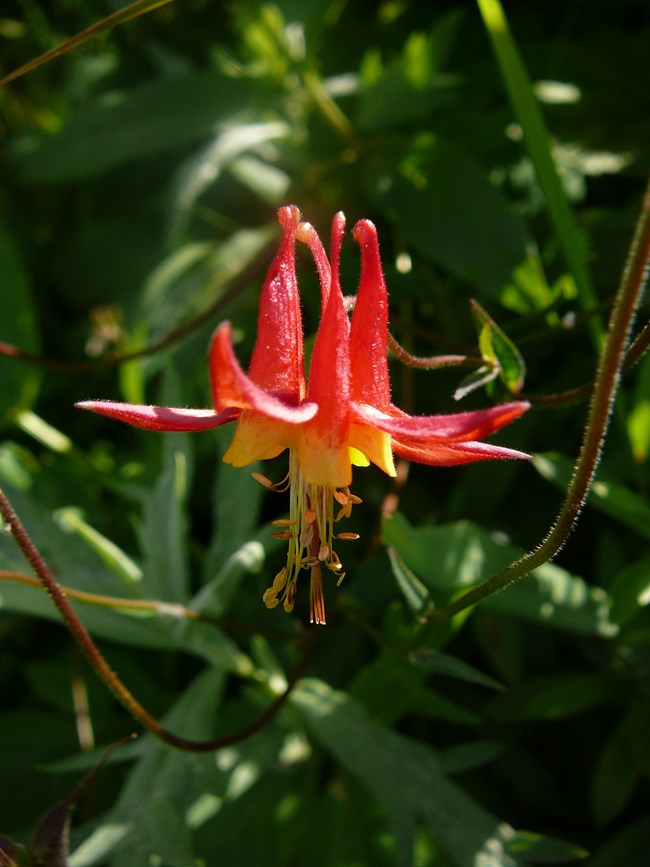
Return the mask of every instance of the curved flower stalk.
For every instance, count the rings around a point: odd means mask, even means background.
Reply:
[[[289,451],[289,470],[278,485],[259,475],[257,480],[273,490],[290,490],[289,518],[278,521],[276,536],[288,541],[288,559],[263,597],[269,609],[282,602],[285,611],[293,611],[299,574],[304,568],[310,570],[310,622],[325,624],[322,569],[331,571],[339,584],[344,576],[342,564],[334,548],[335,541],[358,538],[355,533],[335,532],[335,526],[361,500],[350,492],[353,465],[366,466],[372,462],[390,476],[395,476],[394,455],[429,465],[455,465],[491,459],[528,458],[521,452],[479,441],[524,413],[530,405],[526,402],[512,402],[484,410],[447,415],[410,416],[391,403],[387,357],[388,301],[375,226],[368,220],[359,221],[352,232],[361,250],[361,279],[351,322],[348,316],[339,280],[339,260],[346,220],[341,212],[334,217],[329,259],[313,226],[302,221],[295,205],[279,209],[283,236],[261,292],[256,341],[247,374],[240,366],[232,347],[230,323],[220,323],[213,336],[208,356],[214,409],[189,409],[135,405],[105,401],[83,401],[76,406],[153,431],[196,431],[236,422],[235,434],[223,460],[239,467]],[[315,340],[308,381],[304,371],[302,323],[295,265],[296,240],[308,246],[314,260],[321,288],[321,320]]]

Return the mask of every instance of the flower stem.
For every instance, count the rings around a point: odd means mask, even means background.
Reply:
[[[486,364],[485,360],[479,356],[459,355],[440,355],[428,357],[415,356],[408,352],[396,339],[389,331],[387,337],[388,346],[397,359],[407,366],[422,369],[433,369],[444,368],[454,366],[466,366],[479,367]]]
[[[60,614],[66,626],[91,665],[114,696],[137,721],[162,741],[180,750],[190,752],[210,752],[241,741],[255,733],[268,723],[284,704],[307,663],[313,639],[308,641],[283,693],[279,695],[259,717],[247,726],[229,735],[204,741],[187,739],[168,730],[145,709],[111,668],[67,600],[65,591],[57,581],[28,534],[4,492],[0,488],[0,513],[11,532],[16,543],[34,570]]]
[[[424,628],[418,636],[418,643],[432,626],[474,605],[552,559],[561,549],[575,523],[588,494],[601,455],[624,362],[630,333],[635,314],[643,294],[650,264],[650,182],[646,190],[614,304],[594,386],[588,418],[579,455],[565,499],[555,523],[539,546],[448,605],[433,612]]]

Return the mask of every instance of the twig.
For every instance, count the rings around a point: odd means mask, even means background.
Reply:
[[[52,601],[59,611],[66,626],[91,665],[115,697],[135,719],[162,741],[182,751],[199,753],[213,751],[246,739],[264,727],[277,713],[285,703],[307,664],[315,636],[314,630],[310,631],[301,656],[289,680],[285,691],[275,699],[263,713],[249,725],[229,735],[204,741],[191,740],[175,734],[167,729],[146,710],[126,687],[118,676],[111,668],[67,600],[65,593],[29,536],[4,492],[0,488],[0,511],[18,546],[43,584]]]

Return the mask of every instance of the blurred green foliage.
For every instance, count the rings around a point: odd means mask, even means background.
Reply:
[[[497,398],[522,387],[530,395],[559,393],[593,378],[596,362],[591,322],[606,321],[650,164],[650,11],[637,0],[507,4],[511,30],[529,77],[513,66],[517,92],[536,97],[550,140],[512,107],[477,5],[444,0],[229,2],[180,0],[108,32],[5,87],[0,93],[0,341],[72,366],[67,369],[0,357],[0,483],[61,583],[75,590],[166,605],[119,611],[75,602],[76,610],[131,690],[176,732],[206,739],[247,726],[282,689],[304,642],[306,582],[293,617],[263,608],[261,596],[284,554],[269,525],[286,503],[221,461],[229,430],[192,435],[143,433],[73,410],[74,401],[100,397],[185,406],[209,405],[205,347],[218,320],[231,318],[245,360],[254,340],[257,298],[277,231],[275,208],[294,202],[325,237],[334,212],[375,220],[379,230],[395,337],[413,354],[479,353],[469,300],[479,300],[483,359],[501,364],[503,381],[490,383]],[[119,749],[85,791],[74,814],[70,864],[189,867],[196,865],[488,867],[585,861],[596,867],[645,867],[650,840],[650,565],[647,552],[650,474],[650,358],[625,375],[598,482],[561,557],[415,644],[421,614],[449,601],[539,541],[555,516],[579,445],[586,404],[533,409],[498,441],[539,454],[533,464],[490,464],[448,469],[413,467],[395,483],[375,469],[357,470],[354,487],[365,503],[355,509],[344,585],[326,587],[330,623],[318,635],[306,672],[284,709],[254,737],[210,755],[178,753],[147,736]],[[62,799],[111,742],[131,732],[133,723],[80,661],[47,595],[10,577],[30,570],[7,533],[0,538],[0,830],[26,846],[44,809]],[[0,65],[5,74],[120,8],[116,2],[12,0],[0,17]],[[468,370],[416,371],[393,365],[394,402],[415,414],[455,411],[453,396]],[[215,305],[214,312],[181,338],[118,368],[101,359],[146,347]],[[320,302],[314,274],[303,256],[299,268],[307,331],[313,334]],[[358,251],[350,240],[343,248],[342,288],[353,295],[358,277]],[[536,174],[543,149],[560,180],[549,195]],[[586,273],[601,307],[589,315],[582,286]],[[485,405],[481,390],[468,389],[460,409]],[[262,471],[276,480],[286,472],[281,457]],[[183,617],[183,605],[213,619],[201,622]],[[86,695],[91,732],[79,735]]]

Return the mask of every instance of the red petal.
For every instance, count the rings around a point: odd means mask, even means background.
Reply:
[[[361,249],[361,277],[352,320],[350,336],[351,392],[353,400],[371,405],[378,409],[386,411],[390,404],[390,387],[387,356],[388,296],[382,269],[376,228],[369,220],[361,220],[356,225],[353,234]]]
[[[295,249],[296,231],[300,218],[299,209],[293,205],[279,209],[278,218],[283,228],[283,236],[277,253],[270,267],[262,289],[259,309],[256,340],[248,372],[250,379],[262,389],[292,394],[296,403],[303,399],[305,394],[302,323],[295,265]]]
[[[212,409],[190,409],[140,405],[99,400],[78,402],[74,406],[102,415],[117,419],[139,428],[157,431],[196,431],[214,428],[236,419],[239,415],[239,409],[229,408],[218,414]]]
[[[331,261],[329,292],[322,286],[323,296],[326,300],[314,345],[309,376],[308,397],[318,404],[319,412],[315,419],[303,427],[299,447],[299,457],[304,478],[310,483],[343,486],[351,482],[351,465],[348,446],[350,425],[349,323],[339,281],[339,257],[345,225],[344,215],[340,213],[334,217],[332,228]],[[310,246],[319,274],[327,273],[319,259],[321,246],[312,227],[304,226],[297,236]]]
[[[321,291],[321,318],[323,317],[329,296],[331,280],[331,267],[322,243],[314,227],[309,222],[301,222],[298,227],[297,232],[297,238],[309,247],[317,269]],[[344,227],[344,216],[341,214],[334,218],[342,218]]]
[[[308,392],[309,398],[319,405],[319,417],[313,424],[326,426],[334,438],[338,440],[338,430],[344,423],[346,436],[349,417],[349,320],[346,312],[339,279],[339,259],[345,223],[344,214],[340,213],[335,216],[332,226],[331,277],[330,289],[315,341],[311,361]]]
[[[453,444],[441,444],[411,445],[393,438],[393,449],[395,454],[411,461],[429,465],[449,466],[495,459],[531,459],[531,456],[523,452],[482,442],[469,442]]]
[[[431,443],[447,443],[464,442],[484,437],[521,416],[530,406],[528,402],[520,401],[500,405],[483,410],[445,415],[419,416],[408,416],[395,407],[390,407],[391,415],[387,415],[366,404],[353,404],[353,417],[360,422],[370,425],[385,431],[398,438],[425,440]]]
[[[317,403],[306,401],[296,404],[296,394],[278,392],[274,395],[267,390],[258,386],[241,368],[233,351],[231,340],[231,327],[229,322],[224,322],[214,331],[209,356],[209,363],[214,406],[218,410],[226,410],[232,407],[256,411],[269,418],[285,421],[292,424],[304,423],[315,416],[318,410]]]

